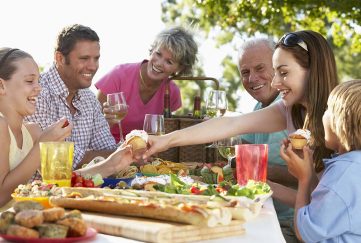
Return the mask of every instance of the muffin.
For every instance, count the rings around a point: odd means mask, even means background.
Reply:
[[[70,237],[78,237],[83,236],[85,235],[87,230],[87,226],[84,220],[83,219],[72,217],[74,218],[65,218],[57,221],[57,224],[63,225],[69,227],[69,228],[67,236]]]
[[[68,233],[69,227],[64,225],[48,223],[44,223],[36,227],[38,230],[40,238],[66,238]]]
[[[8,227],[6,234],[9,235],[20,237],[28,239],[29,238],[39,238],[39,234],[36,230],[26,227],[14,224],[13,224]],[[26,242],[25,239],[24,242]]]
[[[141,130],[133,130],[128,134],[126,136],[126,141],[125,141],[127,145],[131,145],[132,147],[132,151],[134,155],[142,155],[147,149],[148,134],[145,131]]]
[[[55,221],[60,219],[65,216],[65,212],[64,208],[56,207],[52,207],[54,208],[45,209],[41,212],[43,212],[44,221],[46,222],[50,222]]]
[[[303,149],[303,147],[307,145],[310,139],[311,134],[309,130],[305,129],[298,129],[297,131],[289,135],[289,141],[291,142],[293,149]]]
[[[35,226],[37,226],[43,223],[44,219],[43,216],[42,211],[38,210],[25,210],[16,214],[15,218],[15,222],[20,225],[26,227],[31,228]]]
[[[16,213],[18,213],[22,211],[29,210],[42,210],[45,208],[39,203],[34,201],[28,200],[24,200],[26,201],[21,201],[15,202],[14,206],[13,204],[13,209],[14,209]]]

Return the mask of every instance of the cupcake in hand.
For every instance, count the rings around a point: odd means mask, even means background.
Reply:
[[[309,130],[305,129],[298,129],[297,131],[289,135],[289,141],[291,142],[293,149],[297,149],[302,150],[304,146],[306,146],[309,142],[311,136],[311,132]]]

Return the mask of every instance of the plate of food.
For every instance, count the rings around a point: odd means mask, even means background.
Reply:
[[[161,158],[156,158],[155,160],[150,163],[145,164],[141,166],[140,167],[140,172],[141,172],[146,176],[157,176],[167,174],[167,175],[172,174],[176,174],[181,176],[185,176],[189,174],[189,170],[187,165],[183,163],[178,163],[170,161],[159,159]]]
[[[18,196],[17,194],[13,193],[11,195],[14,200],[17,201],[34,201],[39,203],[45,208],[50,208],[52,207],[49,202],[49,197],[40,197],[22,196]]]
[[[50,208],[51,206],[49,203],[49,196],[54,195],[57,188],[58,187],[54,184],[48,184],[43,182],[39,180],[35,180],[31,183],[25,184],[20,184],[14,191],[11,195],[14,200],[17,201],[35,201],[39,203],[45,208]]]
[[[0,218],[0,237],[6,240],[13,242],[72,242],[88,240],[92,239],[98,233],[95,229],[88,227],[85,221],[83,220],[81,212],[78,210],[74,210],[67,212],[61,207],[56,207],[44,209],[42,205],[35,201],[25,200],[27,201],[18,201],[14,203],[12,211],[6,211],[1,213]]]
[[[101,186],[102,188],[106,187],[113,188],[128,188],[131,184],[131,182],[136,178],[134,177],[130,178],[103,178],[104,182]]]
[[[22,236],[18,236],[5,234],[0,234],[0,237],[10,242],[17,242],[38,243],[67,243],[83,241],[89,241],[95,238],[97,232],[94,228],[88,227],[85,235],[83,236],[77,237],[57,238],[26,238]]]

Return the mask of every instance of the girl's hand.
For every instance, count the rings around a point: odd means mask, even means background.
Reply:
[[[41,134],[39,138],[39,142],[56,141],[62,141],[67,137],[71,135],[71,132],[73,127],[72,123],[68,121],[65,117],[61,118],[61,119],[45,129]]]
[[[167,135],[155,136],[149,135],[148,138],[148,150],[144,153],[143,158],[144,159],[146,160],[147,159],[152,155],[155,153],[164,151],[168,149],[169,147],[169,136]]]
[[[306,146],[303,149],[303,158],[293,151],[291,143],[286,147],[284,143],[281,147],[280,152],[280,157],[286,161],[288,167],[288,171],[300,181],[307,180],[311,180],[311,179],[315,172],[314,170],[313,163],[313,151],[308,148],[310,147]]]

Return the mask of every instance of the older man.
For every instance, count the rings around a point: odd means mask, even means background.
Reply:
[[[242,44],[239,51],[239,61],[238,66],[241,77],[242,83],[245,89],[252,97],[258,101],[253,110],[258,110],[268,106],[279,99],[279,92],[270,86],[274,75],[272,64],[272,57],[274,49],[274,43],[266,38],[251,38]],[[245,143],[264,144],[269,144],[268,173],[268,179],[286,186],[296,186],[297,182],[293,176],[289,174],[285,161],[282,160],[279,153],[282,140],[287,137],[287,131],[283,131],[272,133],[259,133],[242,135],[242,139]],[[287,242],[298,242],[291,227],[293,216],[293,209],[275,200],[275,206],[282,229]]]
[[[100,105],[93,92],[88,89],[92,83],[93,78],[98,69],[100,54],[100,49],[99,38],[95,31],[88,27],[76,24],[64,28],[58,35],[55,51],[54,64],[45,72],[40,76],[40,83],[42,87],[41,93],[37,101],[36,113],[26,119],[30,121],[38,123],[43,129],[64,116],[73,123],[72,135],[66,140],[75,142],[74,160],[73,167],[76,168],[80,167],[83,162],[88,162],[96,156],[101,156],[106,157],[117,148],[115,141],[110,132],[109,126],[102,113]]]

